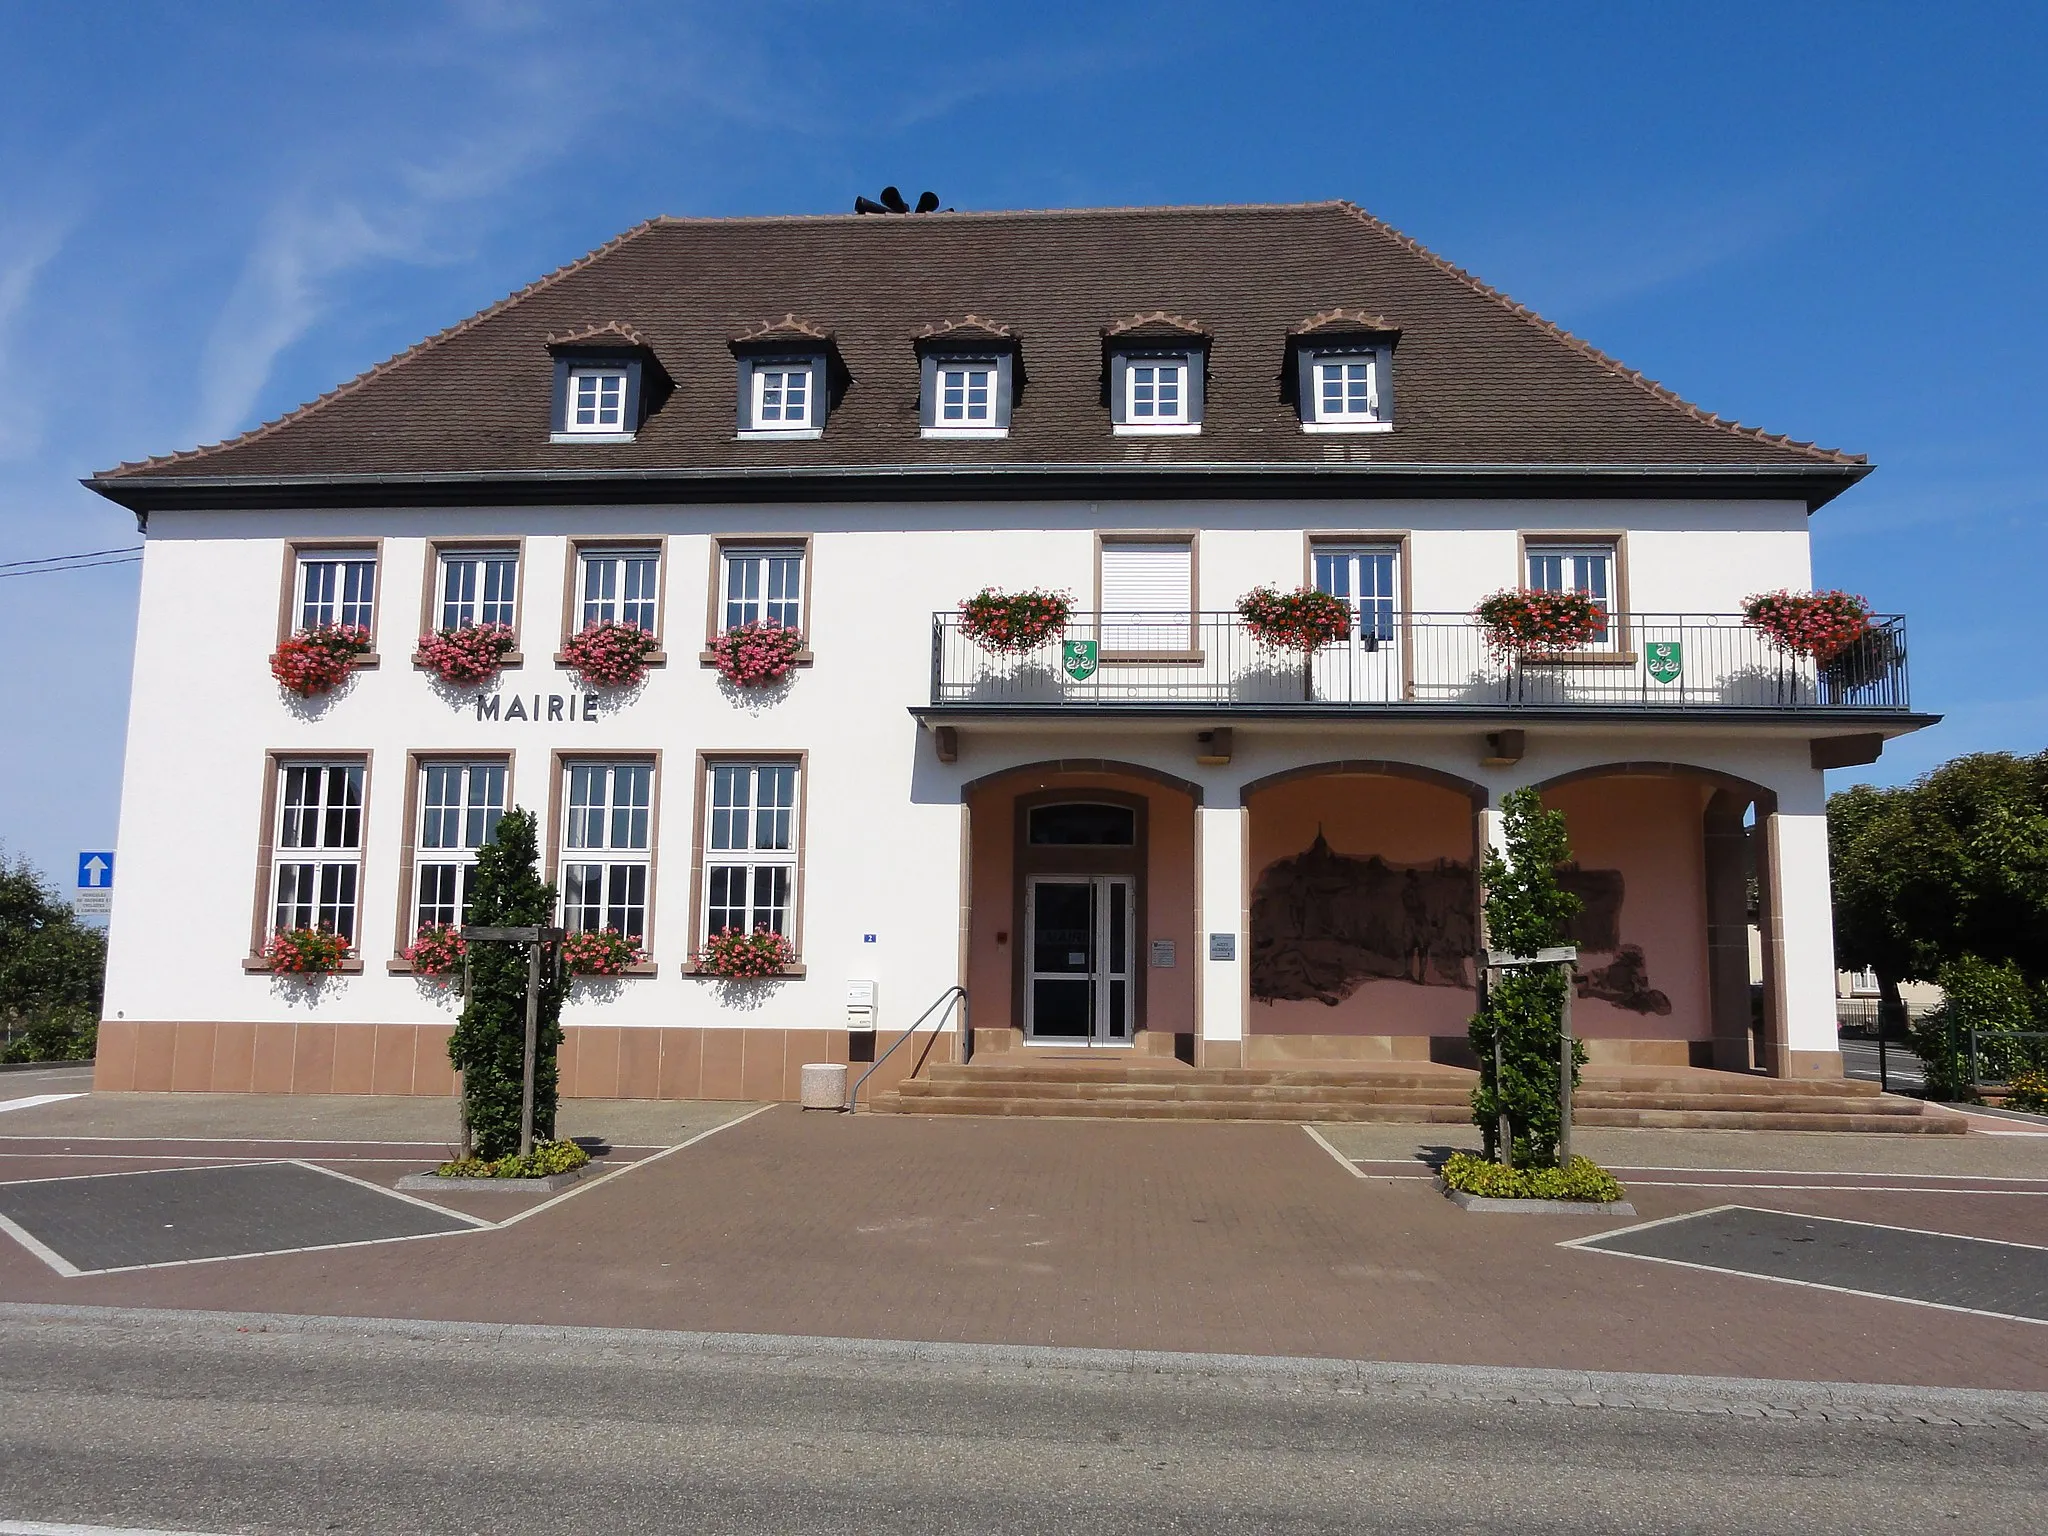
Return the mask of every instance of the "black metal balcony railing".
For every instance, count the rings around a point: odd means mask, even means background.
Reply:
[[[933,619],[932,702],[937,705],[1040,706],[1238,706],[1542,708],[1905,711],[1908,706],[1904,618],[1879,615],[1870,634],[1827,664],[1786,653],[1737,615],[1633,614],[1615,621],[1604,641],[1573,651],[1508,659],[1489,648],[1483,627],[1466,614],[1410,614],[1326,647],[1308,659],[1262,647],[1235,612],[1204,612],[1189,620],[1155,614],[1074,613],[1065,635],[1022,654],[991,654],[961,630],[958,614],[941,612]],[[1095,642],[1097,657],[1069,656],[1067,642]]]

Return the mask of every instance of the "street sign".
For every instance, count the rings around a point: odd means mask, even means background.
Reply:
[[[113,882],[115,855],[112,851],[89,851],[78,854],[77,888],[83,890],[111,888]]]
[[[111,915],[112,891],[103,889],[90,890],[80,890],[75,893],[72,903],[74,915],[82,917],[91,916],[106,917]]]

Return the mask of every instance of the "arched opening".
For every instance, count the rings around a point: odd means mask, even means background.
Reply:
[[[1486,802],[1484,787],[1438,771],[1402,763],[1348,760],[1298,768],[1246,784],[1250,892],[1246,1063],[1294,1060],[1390,1060],[1463,1064],[1475,986],[1477,812]]]

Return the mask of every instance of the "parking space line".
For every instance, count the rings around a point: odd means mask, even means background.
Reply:
[[[32,1108],[86,1096],[84,1092],[70,1092],[35,1095],[9,1100],[0,1101],[0,1113]]]
[[[0,1230],[65,1278],[75,1277],[82,1273],[80,1269],[5,1215],[0,1215]]]
[[[1349,1172],[1356,1178],[1365,1179],[1370,1177],[1359,1165],[1359,1160],[1350,1159],[1320,1133],[1313,1125],[1305,1124],[1301,1127],[1313,1141],[1334,1158]]]
[[[731,1128],[777,1107],[772,1102],[712,1127],[676,1145],[607,1172],[594,1179],[576,1184],[540,1204],[506,1218],[496,1225],[505,1228],[548,1210],[576,1196],[696,1144],[720,1132]]]
[[[291,1159],[293,1165],[329,1176],[442,1215],[458,1218],[477,1228],[489,1228],[498,1225],[490,1220],[424,1200],[412,1194],[382,1185],[315,1163],[299,1159]]]

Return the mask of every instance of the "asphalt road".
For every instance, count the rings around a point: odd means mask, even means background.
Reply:
[[[947,1347],[711,1342],[680,1335],[329,1323],[272,1325],[160,1314],[55,1321],[0,1308],[0,1520],[215,1532],[541,1533],[806,1532],[1510,1532],[2038,1532],[2048,1483],[2048,1400],[1897,1388],[1833,1389],[1673,1378],[1593,1378],[1430,1368],[1407,1371]],[[1528,1400],[1578,1389],[1587,1407]]]

